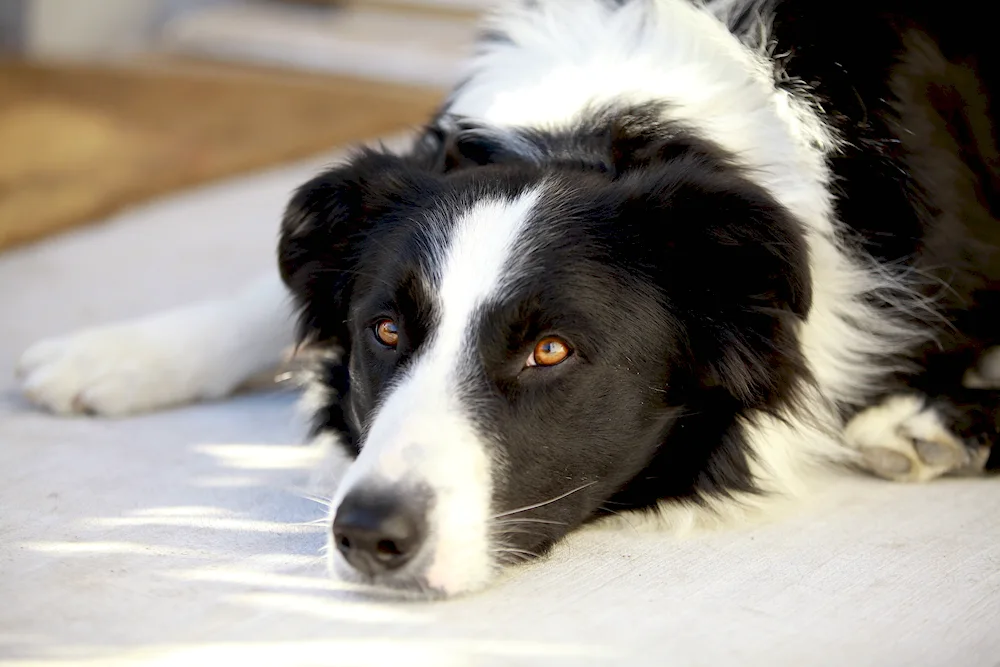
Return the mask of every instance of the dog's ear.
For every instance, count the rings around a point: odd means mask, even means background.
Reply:
[[[543,131],[526,128],[503,127],[462,118],[442,117],[426,129],[419,146],[428,168],[440,172],[446,172],[490,164],[525,164],[600,173],[615,178],[635,170],[666,162],[691,153],[721,153],[717,148],[681,128],[662,120],[661,113],[651,109],[639,108],[628,112],[619,112],[590,124],[563,130]]]
[[[531,163],[538,163],[542,157],[541,149],[524,133],[505,128],[467,123],[446,136],[444,165],[446,171],[490,164]]]
[[[300,309],[300,338],[333,344],[346,350],[349,346],[348,312],[358,262],[370,232],[383,218],[387,210],[407,196],[406,191],[419,187],[411,182],[425,172],[421,166],[415,166],[410,156],[401,157],[384,151],[366,150],[357,154],[347,163],[324,172],[298,188],[288,204],[281,226],[278,254],[280,273]]]
[[[628,255],[639,259],[640,267],[655,279],[671,309],[684,326],[694,377],[704,386],[722,387],[744,407],[764,408],[773,404],[805,370],[798,340],[798,330],[812,303],[807,244],[801,224],[766,192],[731,169],[719,169],[717,163],[688,156],[625,175],[611,183],[623,201],[620,218],[622,242],[630,244]]]
[[[535,143],[527,131],[495,126],[459,117],[444,116],[437,119],[425,128],[414,149],[413,158],[429,171],[440,173],[446,173],[479,166],[516,163],[536,163],[543,157],[542,148]]]

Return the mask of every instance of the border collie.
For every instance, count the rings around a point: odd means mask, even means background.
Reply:
[[[571,530],[604,516],[632,509],[674,528],[749,518],[778,503],[806,497],[830,469],[857,466],[889,480],[924,481],[947,474],[980,474],[997,465],[1000,334],[1000,166],[991,97],[1000,84],[994,26],[968,4],[907,0],[527,0],[507,3],[488,22],[467,75],[407,150],[366,149],[296,191],[280,229],[279,274],[236,297],[41,343],[26,352],[19,367],[27,396],[53,411],[117,415],[225,395],[250,376],[276,363],[295,338],[292,309],[300,316],[298,339],[318,351],[307,391],[316,437],[334,440],[354,458],[331,500],[331,553],[337,570],[379,585],[450,596],[486,585],[503,565],[539,555]]]

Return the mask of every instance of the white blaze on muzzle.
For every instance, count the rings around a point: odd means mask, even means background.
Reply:
[[[384,397],[371,420],[359,455],[341,482],[332,505],[334,514],[348,496],[364,494],[367,488],[396,496],[402,507],[412,500],[426,516],[420,517],[425,529],[418,552],[408,557],[405,565],[384,574],[389,583],[417,583],[450,595],[486,585],[495,567],[490,545],[491,501],[495,480],[494,447],[475,420],[474,407],[467,395],[463,395],[464,379],[475,373],[480,360],[474,343],[478,315],[483,305],[499,299],[520,265],[517,244],[539,194],[535,189],[512,200],[482,200],[457,219],[438,256],[433,256],[429,290],[434,296],[437,321],[413,361]]]

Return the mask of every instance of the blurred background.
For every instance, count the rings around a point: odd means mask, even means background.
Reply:
[[[0,250],[104,218],[130,205],[189,186],[322,153],[341,146],[397,132],[424,121],[444,96],[443,90],[457,79],[463,58],[469,53],[477,19],[493,0],[0,0]]]

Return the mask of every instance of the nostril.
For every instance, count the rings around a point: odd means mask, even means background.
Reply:
[[[376,546],[376,552],[382,559],[389,559],[400,556],[404,553],[397,545],[395,541],[387,539],[383,539],[378,542]]]

